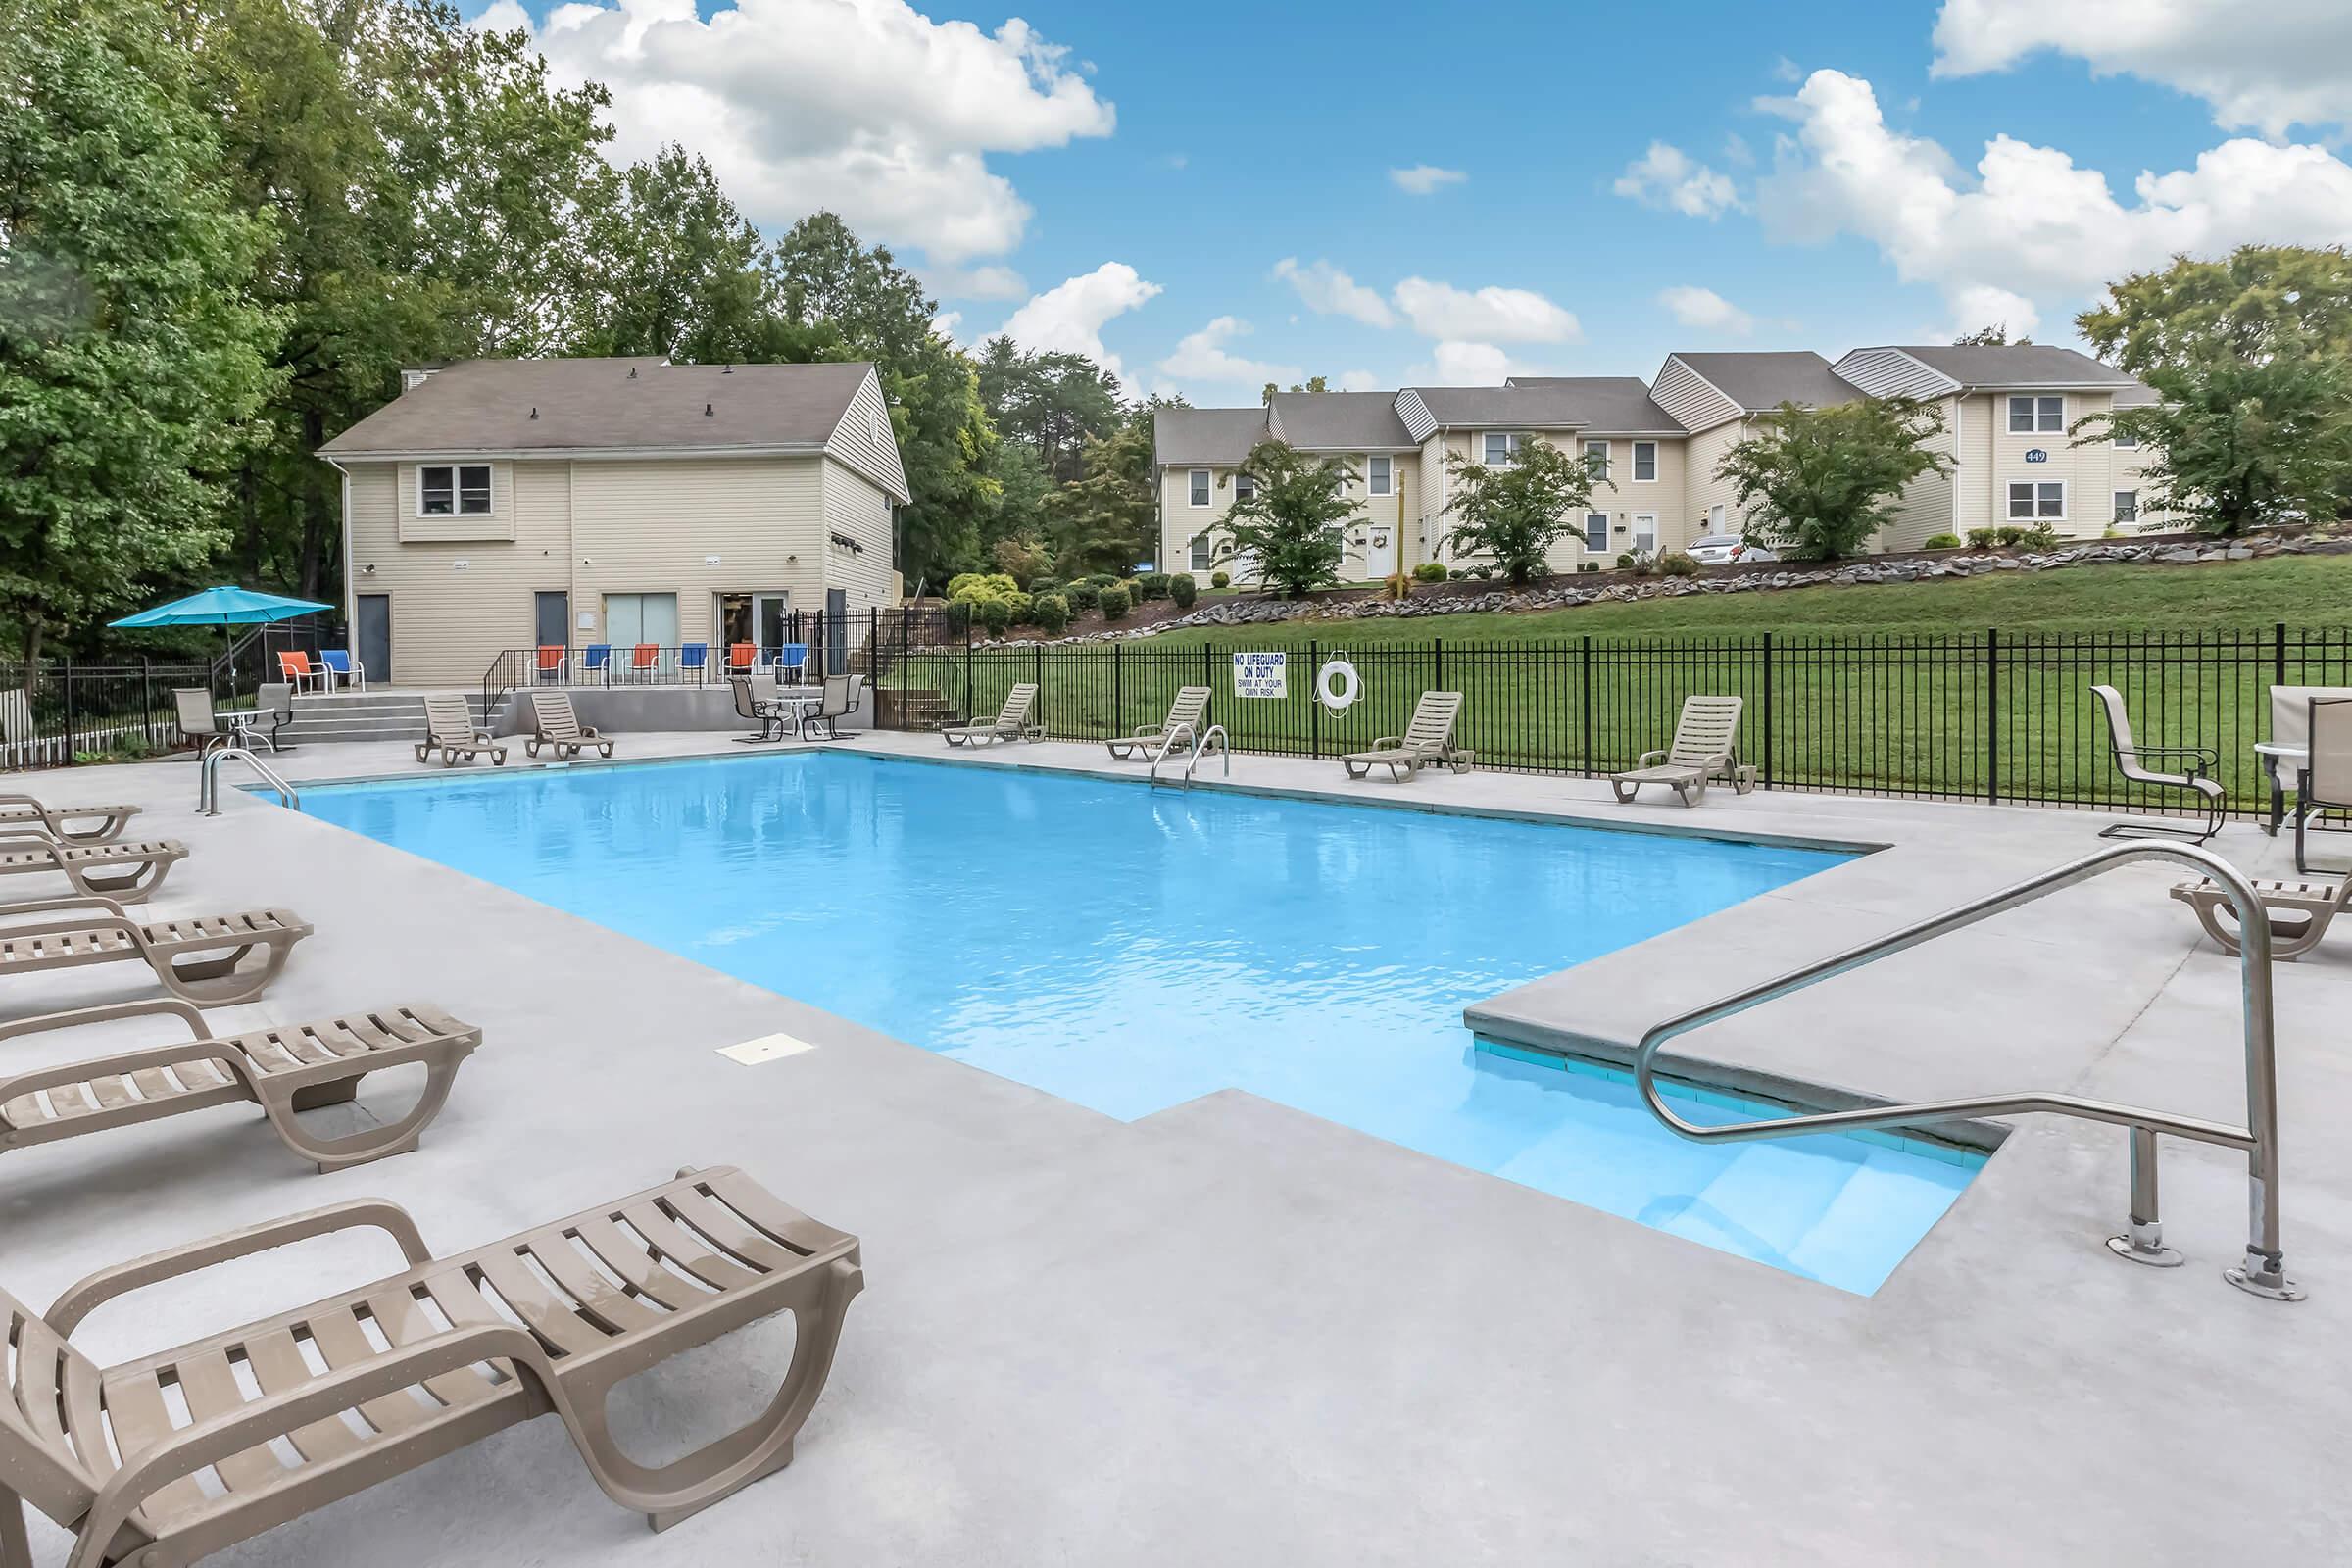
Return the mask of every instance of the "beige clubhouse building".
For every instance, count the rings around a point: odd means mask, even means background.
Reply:
[[[828,611],[855,615],[896,599],[895,510],[909,498],[888,413],[871,364],[684,366],[655,358],[474,361],[406,373],[403,394],[318,449],[342,475],[346,596],[353,645],[372,680],[409,684],[472,684],[508,649],[659,646],[672,662],[679,645],[703,644],[715,671],[729,644],[778,645],[791,611]]]
[[[1223,518],[1250,483],[1239,470],[1251,446],[1270,437],[1346,462],[1356,514],[1345,529],[1344,579],[1370,580],[1431,561],[1461,566],[1442,546],[1450,529],[1447,457],[1500,465],[1531,435],[1585,454],[1600,478],[1580,527],[1552,551],[1555,571],[1614,563],[1619,554],[1675,551],[1705,535],[1740,532],[1743,514],[1716,468],[1730,448],[1761,430],[1785,402],[1817,408],[1895,392],[1929,400],[1943,416],[1939,445],[1954,470],[1914,482],[1875,545],[1882,551],[1916,549],[1932,536],[2004,524],[2046,525],[2065,538],[2094,537],[2153,520],[2138,451],[2106,438],[2077,446],[2071,428],[2083,417],[2153,397],[2135,378],[2071,349],[2022,344],[2002,347],[1901,346],[1856,349],[1834,364],[1813,352],[1674,353],[1649,384],[1634,377],[1515,377],[1498,387],[1408,387],[1397,391],[1277,394],[1260,409],[1160,409],[1154,428],[1160,569],[1200,574],[1223,568],[1249,581],[1250,564],[1235,555]]]

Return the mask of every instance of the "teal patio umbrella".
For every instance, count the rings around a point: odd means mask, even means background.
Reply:
[[[273,622],[333,609],[330,605],[225,585],[218,586],[110,622],[113,627],[130,629],[197,625],[235,626]]]

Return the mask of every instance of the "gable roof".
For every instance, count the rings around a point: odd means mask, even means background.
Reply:
[[[1826,359],[1810,351],[1751,351],[1747,352],[1682,353],[1671,356],[1746,413],[1762,413],[1787,402],[1813,407],[1830,407],[1861,397],[1860,389],[1837,375]]]
[[[1581,414],[1579,422],[1588,433],[1658,434],[1675,435],[1686,433],[1684,425],[1654,400],[1648,385],[1637,377],[1514,377],[1506,379],[1506,388],[1545,389],[1571,398]]]
[[[422,454],[708,451],[821,451],[875,371],[867,362],[792,365],[672,365],[657,357],[462,361],[440,370],[322,445],[319,456],[346,459]]]
[[[1893,345],[1891,350],[1914,359],[1963,388],[2032,387],[2126,387],[2138,385],[2134,377],[2074,349],[2055,345]]]
[[[1383,391],[1327,393],[1276,393],[1268,411],[1268,432],[1302,450],[1379,451],[1385,449],[1408,449],[1418,445],[1397,414],[1396,393]]]
[[[1589,422],[1582,415],[1587,400],[1580,395],[1581,378],[1481,387],[1410,387],[1403,390],[1417,400],[1434,427],[1578,428]]]
[[[1156,408],[1153,416],[1154,462],[1163,466],[1198,465],[1236,465],[1268,433],[1268,411],[1263,407],[1241,409],[1200,409],[1185,407]]]

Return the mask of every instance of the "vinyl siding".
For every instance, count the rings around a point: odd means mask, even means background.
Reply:
[[[512,492],[514,464],[491,462],[491,507],[488,513],[422,515],[420,467],[480,466],[453,462],[447,465],[399,464],[398,537],[403,541],[426,542],[443,541],[513,540],[515,536],[515,509]]]
[[[891,498],[866,474],[844,464],[826,463],[821,475],[823,537],[813,545],[826,561],[821,587],[846,589],[848,609],[853,615],[895,603]],[[823,594],[806,601],[795,591],[795,607],[815,610],[823,608]],[[855,552],[831,541],[835,532],[857,540],[863,550]],[[804,565],[809,558],[802,553]]]
[[[2007,399],[2013,395],[2064,395],[2066,424],[2112,408],[2112,394],[2104,392],[2031,393],[2006,391],[1973,394],[1960,402],[1961,437],[1960,531],[2008,524],[2007,486],[2014,482],[2065,482],[2067,517],[2052,524],[2062,538],[2097,538],[2113,525],[2113,491],[2119,488],[2138,488],[2136,453],[2119,452],[2104,438],[2077,447],[2068,431],[2009,432]],[[2028,463],[2026,453],[2038,449],[2047,455],[2043,463]]]
[[[1927,539],[1947,532],[1963,531],[1954,528],[1956,473],[1927,473],[1909,483],[1894,504],[1892,518],[1874,540],[1879,551],[1906,551],[1921,548]],[[1961,433],[1954,428],[1960,398],[1944,397],[1935,401],[1945,428],[1927,444],[1948,459],[1957,459]]]
[[[827,443],[827,451],[837,460],[876,484],[886,495],[902,502],[907,500],[907,488],[887,407],[875,375],[870,370]]]
[[[816,458],[715,458],[581,462],[574,466],[573,517],[579,560],[572,591],[574,625],[585,611],[597,613],[597,631],[575,630],[575,641],[606,641],[604,599],[607,594],[676,593],[680,638],[684,642],[711,640],[715,592],[783,588],[797,610],[821,609],[833,553],[825,542],[821,474],[825,460]]]
[[[1687,428],[1697,431],[1737,418],[1742,412],[1739,406],[1676,357],[1669,356],[1652,385],[1652,399]]]
[[[1155,565],[1168,573],[1191,573],[1191,540],[1205,528],[1211,534],[1212,565],[1199,572],[1205,587],[1207,572],[1229,568],[1230,534],[1223,526],[1234,503],[1233,468],[1195,465],[1163,468],[1160,483],[1160,546]],[[1367,495],[1364,482],[1365,453],[1329,454],[1347,464],[1351,473],[1344,492],[1354,510],[1346,524],[1347,542],[1340,570],[1343,581],[1362,581],[1369,570],[1372,528],[1383,526],[1396,530],[1395,557],[1399,569],[1408,569],[1419,559],[1414,519],[1421,515],[1423,484],[1413,453],[1391,453],[1396,495],[1381,497]],[[1212,505],[1203,509],[1190,505],[1190,473],[1198,466],[1210,466]]]
[[[1736,487],[1729,481],[1715,477],[1715,469],[1732,447],[1755,433],[1751,420],[1738,419],[1691,436],[1683,446],[1687,479],[1685,501],[1691,538],[1699,537],[1709,530],[1709,511],[1718,504],[1725,508],[1725,531],[1739,532],[1744,523],[1744,512],[1736,499]]]
[[[567,502],[569,462],[501,464],[494,484],[512,538],[403,542],[404,511],[413,510],[415,464],[350,463],[348,519],[352,594],[388,594],[392,620],[392,683],[407,685],[470,686],[478,682],[499,650],[530,641],[534,590],[564,588],[570,548]]]
[[[1897,349],[1855,350],[1832,366],[1835,373],[1874,396],[1907,396],[1927,398],[1945,396],[1956,390],[1953,380]]]

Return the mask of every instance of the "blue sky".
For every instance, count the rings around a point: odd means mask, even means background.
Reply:
[[[1932,339],[1993,319],[2072,342],[2071,317],[2118,272],[2249,240],[2341,243],[2352,238],[2352,172],[2341,148],[2352,112],[2352,6],[2327,0],[1964,0],[1677,6],[1100,5],[1061,0],[979,13],[895,0],[619,0],[559,8],[498,0],[490,20],[531,24],[561,75],[607,80],[625,156],[673,138],[707,152],[754,220],[771,227],[830,205],[934,280],[950,329],[969,343],[1007,325],[1032,346],[1080,348],[1113,361],[1132,388],[1181,391],[1196,402],[1250,402],[1266,373],[1320,372],[1363,384],[1494,380],[1511,370],[1649,376],[1673,348],[1815,347]],[[1394,171],[1431,170],[1408,190]]]

